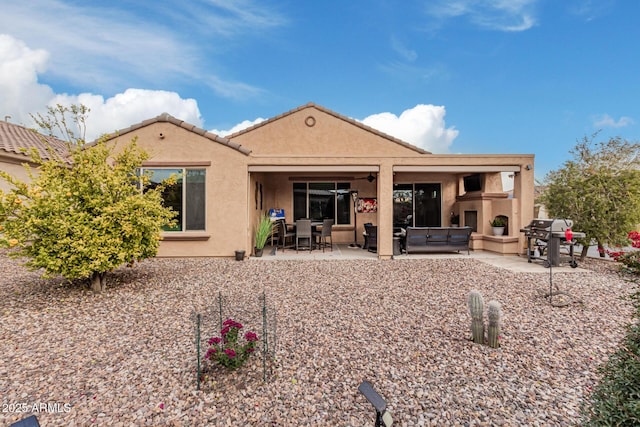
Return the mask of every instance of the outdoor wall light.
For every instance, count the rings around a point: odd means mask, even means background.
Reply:
[[[390,412],[386,412],[386,402],[381,395],[376,392],[371,384],[367,381],[363,381],[358,388],[358,389],[374,407],[376,411],[376,418],[375,427],[391,427],[393,422]]]

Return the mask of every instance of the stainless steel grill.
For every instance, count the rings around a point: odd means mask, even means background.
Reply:
[[[544,267],[557,266],[566,261],[573,268],[577,267],[577,263],[574,258],[574,247],[576,238],[584,238],[586,234],[579,232],[573,232],[573,237],[569,242],[566,238],[565,231],[573,226],[573,221],[569,219],[534,219],[529,225],[520,230],[527,238],[527,250],[528,262],[535,260],[542,260]]]

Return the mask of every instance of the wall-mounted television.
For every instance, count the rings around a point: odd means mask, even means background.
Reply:
[[[465,192],[482,191],[482,178],[481,174],[474,174],[467,176],[463,177],[464,189]]]

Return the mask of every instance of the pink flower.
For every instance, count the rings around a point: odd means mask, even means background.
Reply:
[[[253,342],[258,341],[258,337],[257,336],[254,332],[250,331],[245,334],[245,339],[249,342]]]
[[[227,354],[227,356],[230,358],[234,358],[236,355],[236,353],[233,349],[229,348],[228,348],[223,351]]]
[[[213,347],[212,347],[208,349],[205,355],[205,358],[208,359],[212,359],[215,354],[217,353],[217,349]]]
[[[223,321],[223,326],[225,326],[229,328],[234,328],[242,329],[243,327],[243,325],[231,319],[227,319],[224,323]]]
[[[162,411],[164,408],[164,403],[160,403],[159,406],[159,407]]]
[[[209,345],[219,344],[221,342],[221,338],[219,337],[212,337],[208,342]]]

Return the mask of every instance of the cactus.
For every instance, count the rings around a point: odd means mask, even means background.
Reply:
[[[493,300],[488,303],[488,343],[490,347],[495,348],[499,348],[499,342],[500,328],[501,318],[502,314],[501,305],[498,301]]]
[[[468,304],[472,320],[471,328],[472,334],[472,338],[475,343],[484,343],[484,327],[483,312],[484,308],[483,297],[478,291],[472,290],[469,295],[468,300]]]

